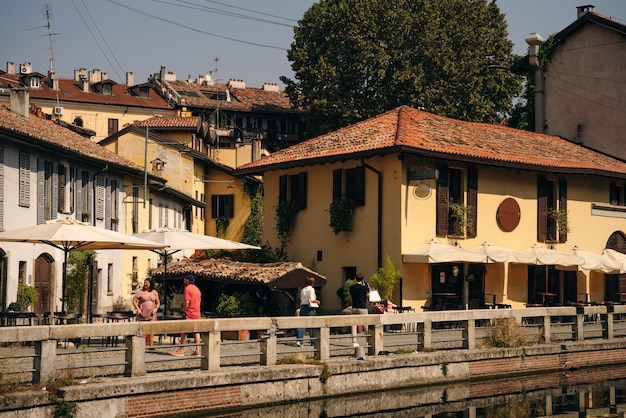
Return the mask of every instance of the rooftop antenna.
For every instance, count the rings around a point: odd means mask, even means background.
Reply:
[[[51,31],[51,25],[50,21],[52,18],[52,12],[50,4],[44,4],[43,7],[44,17],[46,20],[46,27],[48,34],[50,45],[50,59],[49,68],[51,75],[52,73],[58,78],[54,69],[54,59],[53,40],[53,36],[58,34]],[[58,89],[59,88],[55,89],[56,95],[56,102],[58,108],[60,105],[59,100]]]

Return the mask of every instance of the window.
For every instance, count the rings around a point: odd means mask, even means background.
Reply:
[[[567,206],[567,182],[563,178],[556,181],[549,180],[542,175],[538,177],[537,218],[537,239],[539,242],[550,241],[567,242],[567,227],[559,224],[559,222],[566,222]]]
[[[90,185],[90,173],[87,171],[81,171],[80,181],[80,185],[78,188],[79,193],[77,193],[77,207],[80,212],[80,220],[90,223],[92,214],[91,212],[92,192]]]
[[[105,194],[106,190],[105,183],[105,177],[102,175],[97,175],[95,179],[96,183],[95,185],[96,201],[95,215],[97,220],[104,220],[105,216]]]
[[[134,256],[132,258],[132,280],[133,284],[137,283],[138,281],[138,270],[139,272],[138,265],[138,257]]]
[[[338,169],[333,171],[333,187],[332,191],[334,200],[338,199],[344,196],[349,199],[351,207],[363,206],[365,203],[365,169],[362,165],[351,169]]]
[[[112,84],[108,83],[103,83],[102,86],[102,94],[105,95],[109,95],[109,96],[113,94],[112,87],[113,87]]]
[[[22,261],[20,260],[18,264],[18,281],[21,283],[28,284],[26,280],[26,273],[27,263],[26,261]]]
[[[30,88],[40,88],[40,78],[38,77],[30,77],[29,82]]]
[[[138,231],[139,205],[139,187],[135,185],[132,192],[132,233],[134,234],[140,232]]]
[[[30,154],[25,152],[20,152],[19,155],[19,205],[25,207],[30,207]]]
[[[294,208],[296,211],[306,209],[307,203],[306,194],[307,196],[307,172],[294,175],[284,175],[279,177],[279,201],[289,201],[294,203]]]
[[[609,204],[617,206],[623,206],[625,202],[624,199],[624,189],[623,185],[620,185],[613,183],[610,184],[609,199]]]
[[[106,216],[106,228],[111,230],[118,231],[119,220],[118,199],[118,180],[110,180],[106,189],[106,210],[105,208]]]
[[[113,283],[114,267],[113,263],[109,263],[107,266],[107,294],[110,295],[113,293]]]
[[[41,224],[48,220],[55,219],[58,205],[58,193],[57,186],[58,184],[54,170],[53,162],[48,161],[38,160],[38,191],[37,195],[38,207],[38,223]]]
[[[284,134],[292,134],[297,132],[297,121],[293,120],[281,120],[280,124],[281,126],[281,132]]]
[[[478,173],[476,167],[470,166],[465,170],[458,168],[450,168],[446,163],[438,163],[437,168],[439,175],[437,182],[437,196],[436,231],[438,235],[444,235],[476,237],[477,233],[477,203]]]
[[[260,118],[258,117],[253,117],[251,116],[247,118],[247,130],[256,131],[260,129],[261,125]]]
[[[108,121],[108,134],[109,136],[114,134],[118,132],[118,123],[119,123],[118,119],[109,118]]]
[[[226,195],[211,195],[211,203],[212,217],[213,219],[222,218],[234,218],[234,194],[230,194]]]

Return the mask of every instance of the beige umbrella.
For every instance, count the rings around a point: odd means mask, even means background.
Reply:
[[[488,262],[499,263],[510,262],[526,264],[534,264],[535,258],[533,255],[524,253],[503,247],[495,246],[485,241],[480,246],[469,250],[476,253],[481,254],[487,257]]]
[[[620,273],[621,273],[625,272],[623,270],[626,269],[626,254],[617,251],[612,249],[606,249],[603,251],[603,255],[604,255],[615,261],[622,264],[622,270]]]
[[[623,262],[616,261],[615,259],[611,258],[607,255],[602,255],[591,252],[575,246],[570,253],[580,257],[585,261],[579,267],[584,270],[591,270],[603,272],[609,274],[620,274],[626,272]]]
[[[64,258],[62,282],[62,311],[65,311],[65,297],[67,269],[67,259],[69,251],[84,250],[129,249],[163,249],[166,245],[114,231],[95,227],[88,223],[81,222],[74,219],[58,219],[48,221],[44,224],[6,231],[0,233],[0,241],[7,242],[38,243],[47,244],[64,252]]]
[[[163,280],[164,294],[164,312],[166,312],[167,306],[167,257],[182,250],[208,249],[219,250],[253,250],[260,249],[260,247],[206,235],[196,234],[186,230],[166,227],[159,227],[134,234],[134,236],[163,244],[166,248],[161,251],[153,251],[159,254],[163,258],[164,266]]]
[[[459,247],[446,244],[442,244],[432,239],[429,243],[416,247],[402,254],[403,262],[412,263],[432,263],[459,262],[484,263],[488,262],[486,255],[463,249]]]

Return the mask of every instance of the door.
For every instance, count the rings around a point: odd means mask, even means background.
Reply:
[[[6,311],[7,277],[7,256],[5,252],[0,249],[0,312],[4,312]]]
[[[45,312],[50,312],[51,282],[52,275],[53,259],[45,254],[39,256],[36,260],[35,264],[34,285],[38,295],[38,299],[33,310],[37,315],[41,315]]]

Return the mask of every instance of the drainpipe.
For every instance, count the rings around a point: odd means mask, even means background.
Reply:
[[[377,262],[378,268],[382,268],[382,195],[383,189],[382,178],[382,174],[380,171],[365,163],[364,158],[361,158],[361,162],[362,166],[368,169],[376,174],[378,179],[378,185],[377,218]]]

